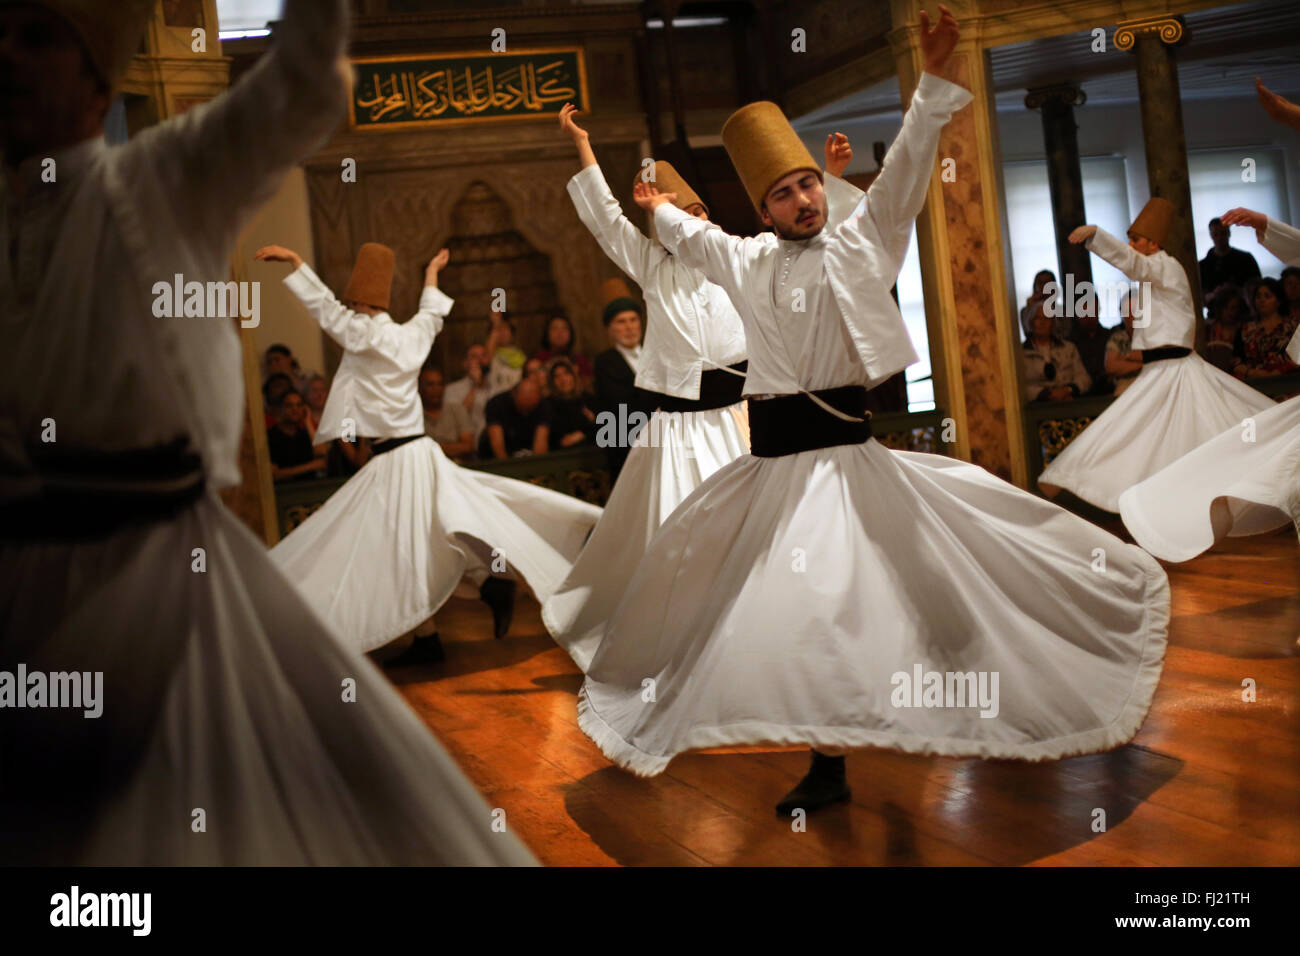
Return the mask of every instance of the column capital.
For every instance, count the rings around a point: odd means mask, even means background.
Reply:
[[[1054,101],[1066,106],[1082,106],[1086,103],[1087,95],[1079,85],[1066,83],[1032,88],[1028,90],[1025,99],[1025,105],[1028,109],[1035,110],[1039,109],[1047,102]]]
[[[1182,16],[1161,16],[1119,22],[1116,26],[1112,42],[1117,49],[1124,51],[1133,50],[1138,36],[1152,34],[1157,35],[1164,45],[1173,46],[1179,44],[1185,37],[1185,25]]]

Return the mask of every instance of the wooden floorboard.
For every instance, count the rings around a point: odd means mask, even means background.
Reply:
[[[478,602],[453,599],[438,617],[448,661],[437,666],[387,672],[417,712],[542,862],[551,865],[1298,865],[1300,857],[1300,546],[1291,531],[1233,541],[1185,565],[1168,565],[1173,598],[1167,662],[1148,719],[1133,743],[1116,751],[1043,764],[919,757],[878,750],[849,755],[852,802],[811,816],[803,833],[775,815],[773,805],[806,771],[807,751],[753,748],[682,755],[657,778],[642,779],[613,767],[576,726],[576,696],[582,677],[567,656],[545,635],[535,603],[523,598],[509,636],[494,642],[488,610]],[[1256,689],[1253,703],[1241,699],[1247,679]],[[1095,827],[1102,810],[1106,828]]]

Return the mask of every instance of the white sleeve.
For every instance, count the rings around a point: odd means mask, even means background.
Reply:
[[[1263,246],[1289,266],[1300,266],[1300,229],[1269,217],[1264,235],[1260,242]]]
[[[283,279],[286,286],[298,299],[326,333],[348,352],[364,351],[369,345],[369,340],[373,326],[369,316],[353,311],[340,303],[331,291],[307,264],[303,264]]]
[[[571,178],[567,188],[579,217],[609,258],[630,277],[640,285],[645,286],[645,277],[662,262],[666,254],[662,248],[647,237],[625,216],[619,203],[610,190],[599,166],[593,165],[585,168]]]
[[[664,246],[684,264],[704,273],[705,277],[725,290],[735,298],[740,292],[743,281],[743,265],[747,240],[727,234],[717,224],[701,220],[688,214],[669,203],[663,203],[655,210],[655,228]]]

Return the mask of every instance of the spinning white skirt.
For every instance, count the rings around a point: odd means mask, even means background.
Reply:
[[[1119,512],[1119,495],[1229,427],[1273,405],[1273,400],[1193,354],[1147,364],[1128,388],[1051,462],[1038,479],[1039,484],[1063,487],[1090,504],[1111,512]]]
[[[1139,545],[1161,559],[1178,563],[1195,557],[1226,536],[1245,536],[1272,531],[1292,521],[1300,529],[1300,396],[1257,413],[1250,422],[1236,424],[1151,477],[1124,492],[1119,501],[1123,521]]]
[[[1161,672],[1169,613],[1167,577],[1154,558],[1068,512],[996,478],[978,467],[940,456],[893,452],[874,440],[776,458],[741,457],[713,475],[688,498],[654,537],[589,667],[579,701],[579,724],[612,761],[640,775],[658,774],[678,753],[699,748],[769,744],[844,749],[883,747],[924,754],[1041,760],[1110,749],[1131,739],[1143,721]]]
[[[720,468],[749,451],[746,405],[742,402],[726,408],[674,414],[655,412],[632,448],[598,525],[562,585],[542,608],[542,620],[554,639],[568,652],[579,667],[585,671],[653,534],[694,489]]]
[[[123,532],[100,542],[0,547],[0,615],[6,623],[0,653],[4,669],[103,672],[102,716],[85,720],[81,709],[6,710],[0,729],[5,777],[0,783],[0,860],[82,865],[531,864],[534,860],[514,836],[493,831],[492,810],[373,664],[344,645],[268,559],[265,549],[219,502],[206,497],[172,521]],[[195,548],[203,548],[205,569],[196,571]]]
[[[521,576],[542,603],[560,586],[602,510],[576,498],[524,482],[455,466],[432,439],[424,437],[373,458],[315,512],[268,553],[319,613],[356,651],[370,651],[392,641],[428,618],[447,600],[468,570],[484,572],[496,563]]]

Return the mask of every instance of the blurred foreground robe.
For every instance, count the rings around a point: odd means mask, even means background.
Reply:
[[[1122,494],[1118,502],[1123,521],[1138,544],[1161,559],[1178,562],[1193,559],[1220,539],[1269,532],[1292,522],[1300,533],[1300,395],[1232,424],[1226,430]],[[1260,244],[1289,265],[1300,265],[1300,229],[1270,218]],[[1286,350],[1291,360],[1300,363],[1300,332],[1295,333]]]
[[[6,672],[103,672],[101,715],[87,720],[83,708],[0,709],[0,862],[124,864],[531,864],[532,857],[512,834],[493,831],[492,811],[380,672],[336,638],[266,555],[265,548],[220,503],[215,490],[239,481],[235,452],[244,422],[240,347],[230,318],[156,318],[152,308],[154,282],[219,280],[227,274],[229,246],[247,217],[273,193],[287,169],[317,148],[343,117],[348,88],[336,67],[347,37],[345,0],[287,0],[283,28],[273,49],[228,93],[111,150],[98,138],[57,154],[58,183],[41,184],[39,156],[24,164],[25,198],[3,189],[2,249],[16,245],[16,271],[4,255],[0,288],[0,628],[0,696]],[[58,442],[40,441],[50,420]]]

